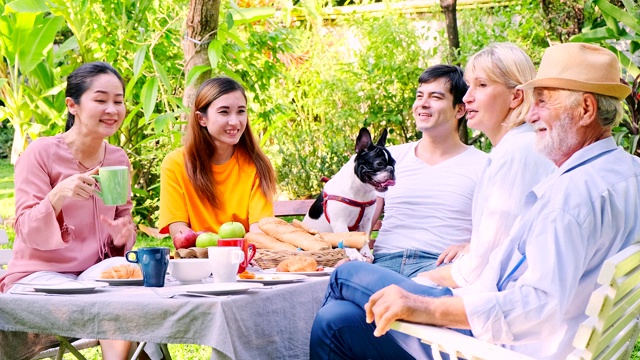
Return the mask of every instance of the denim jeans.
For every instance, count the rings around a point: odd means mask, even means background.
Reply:
[[[416,250],[405,250],[399,252],[379,254],[375,254],[373,263],[391,270],[408,277],[414,277],[419,273],[435,269],[435,264],[438,258],[439,254]]]
[[[395,360],[408,359],[432,359],[430,346],[422,343],[418,338],[395,331],[391,331],[380,337],[372,336],[376,325],[366,323],[365,318],[364,305],[373,293],[391,284],[395,284],[412,293],[432,297],[452,296],[450,288],[437,288],[421,285],[406,277],[388,269],[362,262],[349,262],[340,266],[332,273],[324,304],[317,314],[312,327],[310,345],[310,359],[391,359]],[[464,334],[471,335],[469,330],[459,330]]]

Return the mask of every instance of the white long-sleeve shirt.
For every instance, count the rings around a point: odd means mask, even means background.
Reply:
[[[497,146],[492,149],[485,169],[482,176],[477,185],[473,200],[472,215],[472,231],[469,253],[451,264],[451,274],[455,282],[460,286],[466,286],[475,281],[486,265],[490,255],[507,237],[515,221],[523,209],[525,196],[532,188],[556,169],[555,165],[548,159],[534,150],[535,134],[530,124],[525,123],[507,132]]]
[[[587,318],[584,312],[590,295],[597,286],[596,279],[604,260],[636,241],[640,235],[640,160],[616,147],[613,138],[609,137],[584,148],[577,152],[550,176],[537,185],[526,197],[523,214],[504,244],[491,254],[489,263],[477,281],[472,285],[454,290],[454,294],[462,297],[474,337],[493,343],[504,344],[511,349],[539,359],[564,359],[572,349],[572,342],[579,324]],[[525,253],[526,260],[508,281],[502,291],[497,291],[497,285],[513,268]]]

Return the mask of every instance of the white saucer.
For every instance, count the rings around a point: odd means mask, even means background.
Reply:
[[[194,293],[214,295],[226,295],[233,294],[242,293],[254,288],[263,287],[263,284],[259,283],[244,283],[230,282],[228,283],[208,283],[180,286],[180,290],[189,293]]]
[[[34,291],[39,292],[54,294],[77,294],[88,293],[93,292],[96,288],[101,287],[105,287],[109,285],[109,284],[101,282],[89,281],[71,281],[63,283],[52,285],[32,285]]]
[[[285,284],[299,281],[303,280],[308,277],[304,275],[284,273],[272,274],[259,273],[255,273],[255,279],[242,279],[238,278],[237,282],[257,283],[261,283],[267,285]]]

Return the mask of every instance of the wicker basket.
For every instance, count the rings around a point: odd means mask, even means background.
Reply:
[[[337,262],[347,257],[345,253],[344,249],[336,249],[320,251],[296,251],[280,250],[258,249],[253,260],[263,269],[268,269],[277,267],[281,262],[295,255],[303,255],[311,257],[315,259],[319,266],[331,267],[335,266]]]

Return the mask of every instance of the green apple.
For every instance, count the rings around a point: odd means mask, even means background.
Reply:
[[[212,246],[217,246],[218,240],[222,238],[217,234],[210,232],[205,232],[201,234],[196,238],[196,247],[203,248],[209,247]]]
[[[234,238],[243,238],[246,233],[244,226],[239,222],[235,222],[227,222],[221,225],[218,231],[218,235],[223,239]]]

